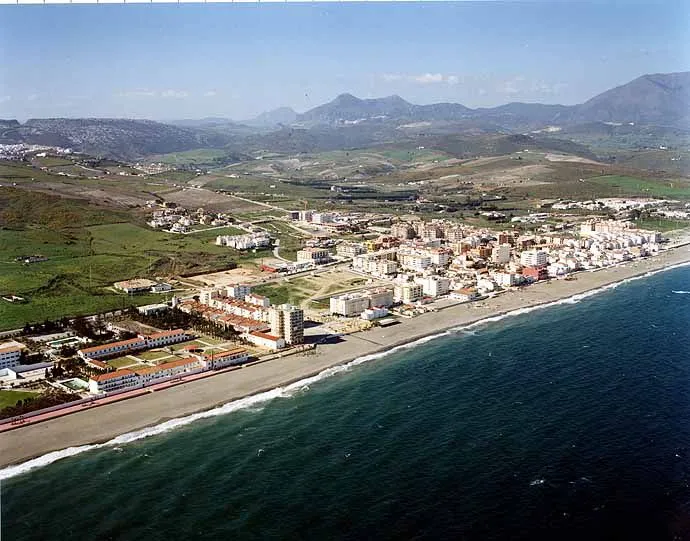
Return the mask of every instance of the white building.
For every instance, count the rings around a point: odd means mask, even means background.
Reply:
[[[243,284],[237,284],[226,287],[227,296],[239,299],[245,299],[247,295],[251,294],[251,286]]]
[[[286,346],[285,340],[281,337],[277,337],[270,334],[258,331],[253,331],[243,336],[247,341],[259,347],[274,351],[282,349]]]
[[[375,307],[364,310],[360,315],[361,319],[366,321],[370,321],[384,317],[388,315],[389,313],[388,309],[384,307]]]
[[[404,304],[408,304],[413,303],[423,298],[423,289],[422,285],[414,283],[395,284],[394,293],[394,298],[396,302],[401,302]]]
[[[121,369],[113,372],[98,375],[94,376],[89,379],[89,391],[93,394],[100,394],[128,388],[135,388],[140,386],[139,377],[136,373],[128,369]]]
[[[183,329],[177,329],[173,330],[163,331],[149,335],[140,335],[144,338],[147,348],[157,348],[189,340],[191,338]]]
[[[356,243],[349,243],[348,242],[339,244],[336,248],[336,255],[343,257],[353,258],[358,255],[366,253],[366,248],[362,244]]]
[[[283,304],[270,308],[269,316],[271,327],[271,335],[284,338],[285,342],[290,345],[299,344],[304,343],[304,315],[303,310],[295,306],[288,304]]]
[[[148,385],[162,380],[167,379],[187,373],[199,372],[203,367],[202,362],[196,358],[190,357],[167,362],[159,365],[133,370],[139,379],[139,383],[143,385]]]
[[[520,255],[520,261],[521,265],[529,267],[534,267],[543,266],[548,264],[548,254],[541,250],[524,250]]]
[[[77,353],[83,359],[95,359],[116,356],[128,352],[144,349],[147,347],[145,339],[142,336],[132,339],[104,344],[99,346],[95,346],[87,348],[79,349]]]
[[[205,355],[203,359],[206,369],[215,370],[223,368],[228,366],[237,365],[245,363],[249,360],[249,355],[247,350],[243,348],[237,348],[211,355]]]
[[[506,264],[510,262],[511,250],[511,244],[500,244],[496,246],[495,245],[491,255],[491,261],[496,264]]]
[[[421,285],[424,294],[433,297],[441,296],[449,293],[450,287],[450,279],[445,277],[437,276],[428,276],[426,277],[419,277],[415,278],[415,282]]]
[[[393,291],[386,288],[375,289],[343,294],[336,296],[330,298],[330,313],[347,317],[357,316],[367,309],[375,307],[390,307],[393,303]]]
[[[312,248],[308,247],[296,252],[296,259],[298,263],[306,263],[319,264],[327,262],[330,260],[330,253],[327,249],[319,248]]]
[[[23,346],[15,341],[0,344],[0,369],[13,367],[20,364],[21,353]]]

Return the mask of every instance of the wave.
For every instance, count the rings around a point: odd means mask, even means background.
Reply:
[[[649,277],[659,273],[690,265],[690,261],[681,263],[632,277],[562,299],[514,310],[482,319],[472,323],[444,330],[392,348],[384,351],[363,356],[343,364],[328,368],[314,375],[274,389],[236,400],[208,410],[177,418],[149,427],[123,434],[103,443],[71,447],[43,455],[20,464],[6,467],[0,470],[0,481],[14,477],[51,464],[59,460],[77,455],[84,452],[109,447],[115,447],[149,437],[165,433],[202,419],[225,415],[239,410],[256,409],[259,405],[277,398],[289,398],[313,384],[341,373],[346,372],[359,365],[377,360],[393,353],[414,348],[431,341],[460,332],[467,333],[476,327],[555,306],[566,304],[576,304],[585,299],[616,288],[624,284]]]
[[[690,294],[690,291],[678,290],[673,290],[672,293],[677,294]]]

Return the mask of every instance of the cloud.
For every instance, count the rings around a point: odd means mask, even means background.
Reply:
[[[39,97],[39,95],[37,94],[31,94],[27,96],[27,101],[36,101]]]
[[[11,100],[11,97],[8,95],[4,95],[6,96],[0,96],[0,103],[4,103]]]
[[[211,91],[207,91],[203,94],[204,96],[205,97],[214,97],[218,95],[217,91],[213,90],[209,90]]]
[[[180,90],[175,90],[169,89],[162,92],[161,93],[161,97],[166,98],[185,98],[189,96],[188,92]]]
[[[446,75],[439,73],[425,73],[421,74],[384,74],[382,77],[385,82],[395,82],[402,81],[410,83],[427,85],[428,84],[442,84],[457,85],[460,81],[459,77],[455,75]]]
[[[560,94],[569,85],[560,82],[552,83],[546,82],[542,80],[531,80],[522,75],[517,75],[503,81],[499,81],[496,87],[496,92],[500,94],[511,96],[518,94],[528,96],[552,96]]]
[[[128,91],[123,91],[119,93],[119,97],[131,98],[152,97],[156,97],[156,92],[149,90],[130,90]]]

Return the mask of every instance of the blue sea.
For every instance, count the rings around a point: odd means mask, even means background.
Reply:
[[[690,539],[690,267],[681,267],[620,285],[587,297],[485,323],[326,374],[318,378],[185,421],[122,437],[108,444],[70,451],[75,455],[53,461],[57,454],[2,473],[2,538],[8,540],[63,540],[400,539],[530,540],[535,539]]]

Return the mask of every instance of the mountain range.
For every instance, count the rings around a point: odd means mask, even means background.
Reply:
[[[238,152],[265,150],[304,152],[354,147],[431,136],[465,136],[522,134],[546,129],[559,130],[564,134],[587,130],[603,131],[601,126],[618,125],[656,127],[690,133],[690,72],[644,75],[626,84],[606,91],[581,104],[569,106],[532,103],[511,103],[491,108],[469,108],[457,103],[413,104],[398,96],[362,100],[350,94],[341,94],[332,101],[299,114],[286,106],[242,122],[221,118],[173,121],[166,123],[143,120],[86,118],[82,119],[32,119],[22,124],[14,120],[0,120],[0,144],[26,143],[68,147],[90,154],[129,160],[148,155],[182,151],[198,148],[225,148]]]

